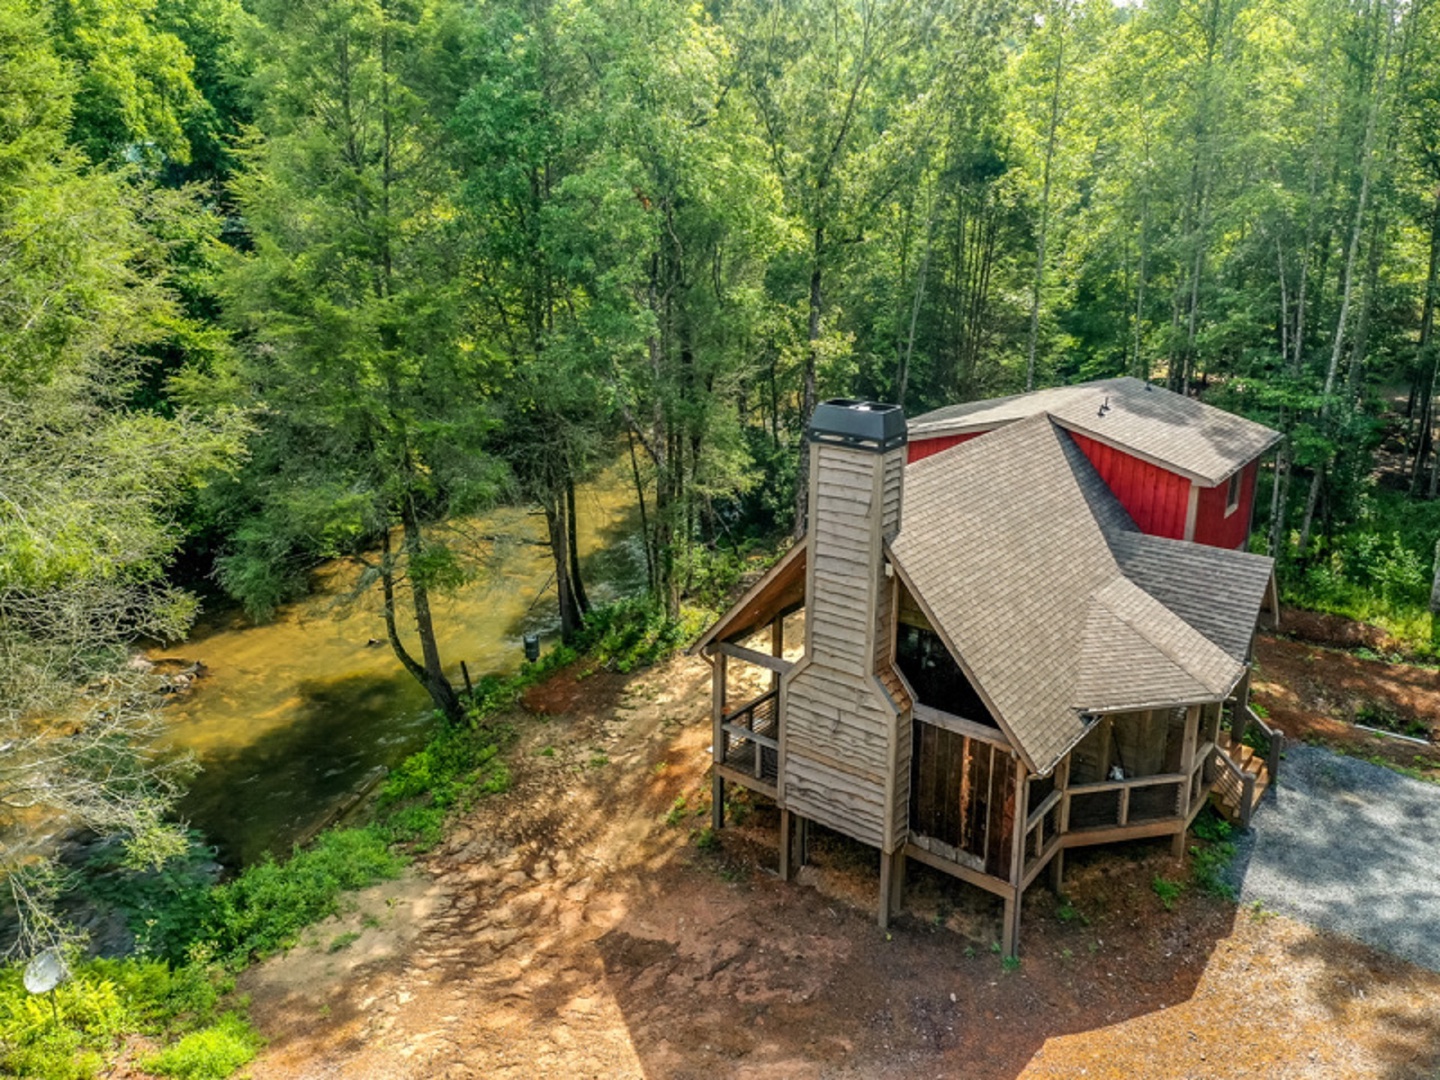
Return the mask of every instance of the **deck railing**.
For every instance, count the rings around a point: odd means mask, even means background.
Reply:
[[[1242,744],[1249,729],[1253,727],[1261,732],[1265,740],[1265,761],[1270,783],[1274,783],[1278,778],[1281,757],[1283,753],[1285,736],[1281,731],[1267,724],[1254,710],[1249,704],[1242,707],[1232,707],[1230,713],[1231,745],[1238,748]]]
[[[722,717],[722,744],[717,758],[728,766],[751,771],[757,780],[774,780],[778,775],[778,689],[773,688]]]
[[[1245,770],[1226,753],[1217,749],[1213,756],[1220,765],[1213,788],[1222,801],[1231,801],[1236,805],[1240,828],[1248,829],[1256,800],[1255,795],[1256,775]]]
[[[1056,790],[1043,799],[1026,818],[1024,844],[1024,868],[1026,880],[1030,877],[1032,868],[1046,857],[1048,848],[1059,840],[1064,830],[1065,794],[1064,790]]]
[[[1063,818],[1069,831],[1127,826],[1179,817],[1185,810],[1184,795],[1193,778],[1188,774],[1169,773],[1121,780],[1072,785],[1065,790],[1065,807]]]

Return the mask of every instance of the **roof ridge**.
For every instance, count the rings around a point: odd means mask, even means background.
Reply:
[[[1197,652],[1204,655],[1205,662],[1223,664],[1228,669],[1241,666],[1187,620],[1131,579],[1117,563],[1117,578],[1090,593],[1089,600],[1099,604],[1129,627],[1142,639],[1158,651],[1177,668],[1203,687],[1219,692],[1228,692],[1230,685],[1216,685],[1186,657]],[[1161,611],[1184,636],[1191,639],[1182,650],[1144,628],[1133,613],[1112,602],[1117,588],[1139,597]]]

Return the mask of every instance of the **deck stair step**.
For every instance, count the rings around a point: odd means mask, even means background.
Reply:
[[[1265,758],[1248,745],[1242,744],[1237,746],[1231,741],[1230,731],[1221,731],[1217,739],[1217,748],[1229,758],[1245,773],[1254,777],[1254,805],[1258,805],[1271,781]],[[1212,803],[1221,814],[1233,824],[1239,824],[1242,819],[1237,792],[1232,789],[1219,789],[1212,794]]]

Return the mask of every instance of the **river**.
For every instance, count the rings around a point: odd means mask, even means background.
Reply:
[[[216,848],[220,861],[230,867],[252,863],[266,853],[282,854],[351,794],[377,766],[391,766],[424,743],[434,723],[427,694],[401,667],[387,644],[368,644],[386,638],[377,588],[355,604],[341,603],[359,573],[355,565],[337,561],[317,568],[310,597],[282,609],[272,621],[257,626],[240,614],[201,620],[188,641],[151,654],[203,661],[206,673],[188,694],[167,707],[163,748],[193,753],[202,767],[177,811]],[[542,516],[522,508],[500,508],[469,523],[474,534],[491,537],[482,572],[452,596],[434,600],[434,613],[442,654],[458,686],[464,660],[473,678],[516,671],[523,660],[522,635],[538,631],[547,649],[558,630],[558,615]],[[592,601],[604,601],[640,588],[644,580],[643,554],[627,467],[613,469],[577,491],[577,528],[583,575]]]

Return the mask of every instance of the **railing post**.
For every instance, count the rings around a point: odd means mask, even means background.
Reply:
[[[1118,824],[1122,826],[1128,824],[1130,795],[1131,788],[1128,786],[1120,788],[1119,799],[1119,805]]]
[[[1267,765],[1270,783],[1274,784],[1277,781],[1281,758],[1284,746],[1284,734],[1277,729],[1272,729],[1270,735],[1269,752],[1267,756]]]
[[[1255,775],[1247,771],[1244,775],[1239,810],[1241,829],[1249,829],[1254,799]]]
[[[763,755],[764,749],[759,742],[751,739],[754,750],[755,763],[754,774],[757,779],[761,779],[763,774]],[[753,734],[756,727],[755,705],[752,705],[749,714],[749,727]]]

